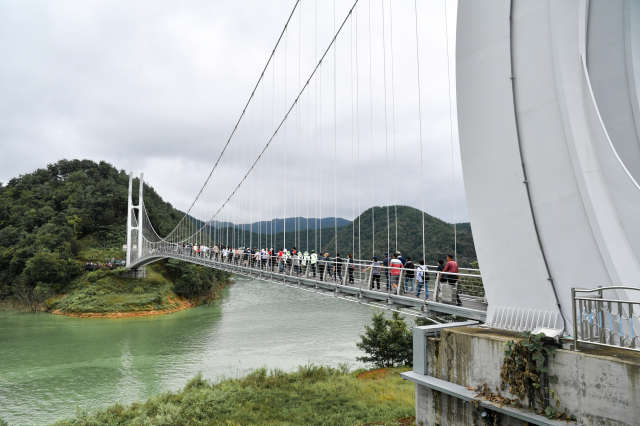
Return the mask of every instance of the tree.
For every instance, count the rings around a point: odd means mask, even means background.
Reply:
[[[19,278],[14,283],[13,288],[13,292],[17,299],[18,305],[21,309],[25,309],[29,312],[37,313],[47,299],[48,299],[54,294],[50,287],[42,283],[39,283],[34,286],[27,283],[23,279]]]
[[[72,277],[77,275],[82,271],[79,262],[72,260],[68,260],[62,259],[58,253],[44,251],[37,254],[26,262],[26,266],[23,272],[24,283],[33,287],[37,286],[46,287],[59,292],[69,281]]]
[[[366,331],[364,335],[361,335],[361,342],[357,343],[357,347],[369,355],[356,358],[360,361],[372,363],[380,368],[391,367],[399,365],[411,365],[413,358],[412,333],[404,319],[399,313],[394,311],[391,319],[385,318],[384,312],[374,313],[372,320],[372,326],[365,326]]]

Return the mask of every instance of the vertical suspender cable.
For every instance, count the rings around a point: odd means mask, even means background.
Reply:
[[[333,81],[334,115],[334,230],[335,252],[337,257],[338,249],[337,217],[337,105],[336,96],[337,76],[336,72],[337,50],[337,41],[335,33],[335,15],[336,9],[334,0],[333,3],[333,14],[334,44],[333,48],[334,56],[334,76]]]
[[[310,173],[307,172],[306,175],[306,232],[306,250],[310,252],[309,243],[309,177]],[[307,95],[307,109],[305,126],[306,134],[306,155],[304,160],[305,164],[309,161],[309,117],[310,97],[310,93],[308,90]]]
[[[284,205],[283,209],[284,221],[284,229],[283,242],[285,250],[286,248],[286,207],[287,185],[287,169],[286,165],[287,153],[287,148],[286,144],[287,138],[287,123],[288,121],[285,117],[284,128],[284,194]],[[285,46],[284,50],[285,54],[284,75],[284,101],[285,115],[287,108],[286,102],[287,70],[287,62],[288,40],[288,27],[285,34]]]
[[[274,130],[274,123],[275,101],[275,56],[272,67],[272,98],[271,121],[271,133],[273,136]],[[272,205],[272,212],[271,235],[271,246],[273,246],[274,232],[274,226],[276,222],[277,206],[276,201],[278,199],[274,195]],[[276,195],[278,191],[277,179],[278,177],[276,172],[275,160],[277,152],[274,148],[272,159],[272,166],[274,173],[275,178],[273,183],[274,187],[274,192]]]
[[[254,176],[255,172],[251,171],[249,183],[250,187],[250,198],[251,196],[250,205],[250,209],[249,232],[249,247],[252,248],[253,246],[253,197],[253,186]],[[251,129],[249,145],[249,152],[253,154],[253,141],[254,119],[254,111],[253,107],[254,103],[252,101],[251,106]]]
[[[375,256],[375,217],[374,194],[374,155],[373,132],[373,107],[372,62],[372,48],[371,25],[371,2],[369,2],[368,9],[368,32],[369,40],[368,38],[369,52],[369,69],[370,103],[370,132],[371,154],[371,195],[372,205],[371,209],[372,219],[372,256]]]
[[[358,259],[362,259],[361,254],[361,219],[362,215],[361,204],[361,185],[360,162],[360,143],[359,120],[359,78],[358,55],[358,8],[355,11],[355,51],[356,73],[356,117],[357,139],[357,161],[358,183],[358,213],[359,211],[358,220]]]
[[[350,74],[351,108],[351,154],[352,152],[351,160],[352,182],[352,214],[353,220],[351,225],[352,229],[352,253],[355,253],[355,180],[354,157],[354,103],[353,96],[354,98],[353,87],[353,15],[350,20]]]
[[[420,77],[419,41],[418,30],[418,19],[417,0],[414,0],[415,18],[416,49],[417,72],[418,92],[419,131],[420,153],[421,186],[421,204],[422,226],[422,258],[426,261],[425,233],[424,210],[424,178],[423,155],[422,130],[421,96]]]
[[[387,220],[387,252],[390,252],[390,223],[389,200],[389,182],[388,159],[388,136],[387,113],[387,94],[386,71],[386,48],[385,25],[384,0],[381,0],[382,12],[382,36],[383,58],[384,97],[384,113],[385,135],[385,174],[386,198]]]
[[[398,252],[398,227],[397,204],[397,180],[396,157],[396,136],[395,113],[395,97],[394,74],[394,60],[393,37],[392,1],[389,2],[390,30],[390,40],[391,62],[391,78],[392,82],[391,86],[392,90],[392,117],[393,139],[393,169],[394,191],[394,205],[395,227],[395,251]]]
[[[317,136],[318,130],[318,78],[314,78],[314,162],[317,167],[321,160],[317,153],[317,146],[318,140]],[[315,193],[314,213],[315,219],[314,219],[315,249],[319,257],[321,249],[318,245],[318,223],[319,219],[318,210],[318,191],[314,191]],[[317,62],[317,0],[315,0],[315,14],[314,19],[315,23],[314,30],[314,62]],[[320,173],[315,173],[315,177],[321,177]]]
[[[300,179],[299,178],[300,174],[299,172],[300,158],[299,154],[300,138],[301,116],[300,115],[300,102],[297,105],[297,141],[295,150],[296,154],[296,175],[295,179],[296,185],[296,213],[297,233],[298,240],[297,243],[298,250],[300,250],[300,241],[301,239],[299,230],[300,226],[300,223],[298,219],[299,214],[299,205],[300,201],[299,192]],[[301,36],[302,14],[301,16],[302,8],[302,2],[299,9],[298,43],[298,93],[300,93],[301,79]]]
[[[447,0],[444,0],[445,12],[445,27],[446,37],[447,59],[448,94],[449,98],[449,108],[450,130],[451,158],[452,175],[453,207],[454,242],[454,259],[457,263],[457,235],[456,212],[455,176],[454,163],[453,129],[452,114],[451,87],[449,56],[448,18],[447,17]]]
[[[320,150],[319,170],[320,182],[320,186],[319,190],[320,194],[319,213],[320,222],[321,222],[322,218],[322,200],[323,196],[322,189],[324,179],[322,175],[322,162],[323,156],[322,147],[323,145],[322,132],[322,71],[323,67],[321,61],[319,71],[319,124],[319,137],[321,149]],[[320,250],[323,251],[322,240],[322,223],[320,223],[319,238]]]
[[[262,238],[262,218],[263,210],[262,212],[263,204],[264,194],[263,181],[263,164],[264,162],[261,158],[260,163],[260,169],[259,186],[258,193],[260,197],[259,209],[258,218],[258,222],[259,226],[258,231],[259,244],[258,249],[264,248]],[[262,141],[263,134],[264,96],[264,92],[262,89],[261,98],[261,108],[260,125],[259,140]],[[266,243],[266,239],[264,242]]]

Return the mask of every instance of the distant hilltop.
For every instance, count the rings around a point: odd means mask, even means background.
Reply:
[[[334,228],[337,222],[337,227],[341,227],[349,225],[352,221],[342,218],[327,217],[322,219],[314,218],[291,217],[284,219],[280,218],[269,221],[256,222],[252,224],[234,224],[229,222],[211,221],[212,227],[220,229],[220,228],[233,227],[243,230],[266,234],[284,232],[286,223],[286,231],[289,232],[311,229],[309,230],[328,228]]]

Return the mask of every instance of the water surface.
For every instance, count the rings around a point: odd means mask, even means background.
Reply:
[[[73,416],[78,408],[89,412],[117,402],[127,403],[141,401],[164,390],[178,390],[199,371],[208,379],[242,376],[255,367],[265,366],[291,370],[302,364],[312,363],[336,366],[340,363],[358,364],[354,358],[362,355],[355,345],[371,317],[370,307],[279,285],[238,276],[236,285],[225,291],[219,306],[201,307],[161,316],[113,319],[84,319],[47,314],[15,315],[0,311],[0,418],[14,425],[49,424],[62,418]]]

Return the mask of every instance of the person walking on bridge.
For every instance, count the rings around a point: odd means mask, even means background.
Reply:
[[[447,281],[443,281],[443,276],[442,272],[444,269],[444,262],[441,258],[437,261],[438,265],[437,268],[437,272],[441,273],[436,275],[436,281],[435,285],[436,287],[434,290],[436,295],[436,299],[440,299],[437,301],[441,301],[442,295],[442,285]]]
[[[424,285],[425,291],[425,299],[429,299],[429,294],[428,283],[429,279],[428,270],[423,259],[419,259],[419,265],[417,269],[417,292],[416,297],[420,299],[420,293]]]
[[[339,283],[342,282],[342,260],[339,253],[336,253],[336,257],[334,260],[334,265],[333,269],[334,273],[334,280],[338,281]],[[339,282],[338,280],[339,277]]]
[[[371,289],[375,290],[376,284],[377,282],[377,290],[380,291],[380,279],[381,275],[380,271],[381,267],[381,263],[378,261],[376,256],[373,256],[372,263],[369,267],[362,271],[364,273],[369,270],[372,270],[371,285]]]
[[[277,261],[278,259],[279,272],[282,273],[284,266],[284,250],[279,250],[278,257]]]
[[[384,252],[384,257],[382,263],[384,273],[386,281],[386,286],[388,292],[390,289],[390,283],[389,264],[390,260],[388,257],[388,253]]]
[[[316,265],[318,258],[317,253],[316,255],[315,250],[312,250],[310,257],[310,264],[314,279],[316,276]]]
[[[353,255],[354,254],[350,253],[348,255],[347,265],[348,279],[348,284],[353,284],[355,283],[354,278],[355,264],[354,260]]]
[[[459,268],[457,263],[453,259],[453,255],[449,254],[447,257],[447,262],[444,268],[443,272],[448,274],[443,274],[443,278],[450,284],[451,284],[457,288],[457,284],[459,279],[458,272],[459,274]],[[456,304],[460,307],[462,304],[457,290],[456,292]]]
[[[298,253],[294,251],[292,257],[293,266],[295,271],[296,275],[299,275],[300,269],[300,257]]]
[[[308,272],[310,265],[310,259],[311,259],[309,254],[308,251],[305,251],[303,255],[302,262],[302,264],[305,276],[308,276]]]
[[[333,277],[330,265],[330,260],[329,253],[325,253],[324,258],[324,260],[326,271],[329,274],[330,278],[334,278]]]
[[[403,267],[402,262],[398,258],[397,253],[394,253],[393,258],[390,262],[390,266],[391,286],[396,289],[400,285],[399,280],[401,272]],[[390,290],[389,286],[387,286],[387,290]]]
[[[407,257],[406,263],[404,266],[406,270],[405,274],[404,287],[404,291],[408,293],[409,285],[410,283],[410,291],[414,293],[415,270],[415,266],[412,261],[411,257]]]

